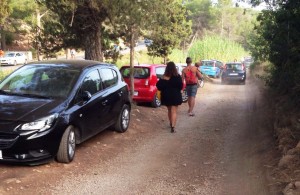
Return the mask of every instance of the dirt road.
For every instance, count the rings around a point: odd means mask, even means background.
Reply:
[[[269,152],[273,146],[272,133],[272,122],[268,115],[270,111],[262,88],[257,86],[253,78],[248,78],[246,85],[221,85],[218,79],[211,83],[207,83],[198,92],[194,118],[187,115],[187,105],[183,104],[179,109],[178,122],[175,134],[170,134],[165,107],[155,109],[147,106],[134,106],[129,131],[123,134],[119,134],[108,130],[83,144],[78,146],[75,160],[70,164],[59,164],[54,161],[42,166],[28,167],[0,165],[0,177],[1,183],[0,194],[126,194],[192,194],[215,195],[257,195],[274,194],[267,189],[271,181],[266,176],[266,171],[270,163],[270,156]]]

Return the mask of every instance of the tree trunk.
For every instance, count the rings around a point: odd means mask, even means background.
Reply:
[[[6,39],[5,34],[2,30],[1,35],[1,47],[0,50],[1,48],[4,52],[6,49]]]
[[[101,40],[101,34],[100,30],[97,30],[87,33],[85,43],[85,58],[86,60],[90,60],[103,61],[102,49]],[[97,29],[100,29],[100,25],[99,28]]]
[[[37,35],[40,36],[41,26],[41,17],[39,9],[36,9],[36,13],[37,25]],[[39,61],[41,60],[40,51],[40,45],[41,45],[39,41],[37,43],[37,49],[36,47],[37,53],[37,60]]]
[[[130,32],[131,30],[130,39],[130,97],[132,101],[132,98],[134,94],[134,74],[133,76],[134,72],[134,50],[135,46],[134,27],[131,27]]]

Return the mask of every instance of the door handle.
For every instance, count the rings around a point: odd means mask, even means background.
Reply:
[[[107,104],[108,100],[106,100],[102,102],[102,105],[106,106],[105,105]]]
[[[117,94],[121,97],[123,93],[123,91],[122,91]]]

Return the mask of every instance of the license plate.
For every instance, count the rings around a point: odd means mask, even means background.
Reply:
[[[134,91],[134,96],[138,96],[138,92],[136,91]]]
[[[231,73],[228,75],[235,75],[235,76],[239,74],[237,73]]]
[[[2,150],[0,150],[0,159],[3,159],[2,152]]]

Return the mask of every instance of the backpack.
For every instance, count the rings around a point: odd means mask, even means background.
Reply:
[[[185,71],[184,70],[186,84],[197,84],[198,80],[196,76],[196,72],[194,72],[192,68],[186,68]]]

